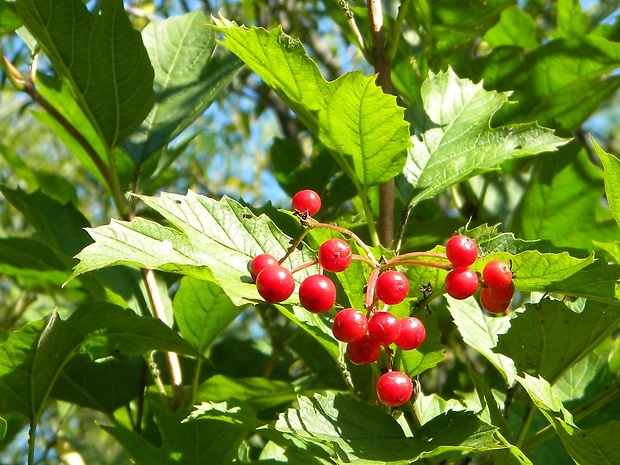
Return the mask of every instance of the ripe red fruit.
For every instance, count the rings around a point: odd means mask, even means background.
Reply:
[[[477,259],[478,251],[475,241],[469,237],[462,235],[456,235],[449,239],[446,245],[446,256],[455,267],[466,267],[474,263]]]
[[[390,270],[380,274],[377,280],[375,289],[376,295],[380,300],[389,305],[394,305],[403,301],[409,293],[409,282],[404,274],[394,270]]]
[[[425,328],[421,320],[415,317],[407,317],[400,320],[400,332],[395,341],[396,346],[404,350],[411,350],[420,346],[424,341],[426,334]]]
[[[333,272],[339,272],[345,270],[350,264],[352,257],[352,253],[351,248],[348,243],[341,239],[336,238],[325,241],[319,248],[318,255],[319,264],[326,270]]]
[[[372,316],[368,323],[368,333],[371,338],[381,345],[388,345],[394,342],[399,335],[400,331],[400,323],[397,317],[388,312],[378,312]]]
[[[348,343],[346,353],[350,361],[355,364],[358,365],[370,364],[378,360],[381,352],[380,344],[366,334],[364,337]]]
[[[483,268],[482,275],[484,281],[486,285],[492,288],[501,288],[508,287],[512,281],[512,272],[508,263],[507,263],[502,260],[495,259],[488,262]]]
[[[488,292],[490,297],[497,302],[506,303],[510,303],[514,294],[514,284],[512,281],[508,286],[501,288],[488,288],[489,290]]]
[[[249,264],[248,269],[250,273],[253,280],[256,280],[256,278],[261,271],[268,266],[274,265],[278,265],[278,261],[270,254],[263,253],[263,254],[258,255],[251,260]]]
[[[321,198],[316,192],[312,190],[306,189],[298,192],[293,196],[292,201],[292,205],[293,209],[300,212],[304,212],[311,216],[315,214],[320,210],[321,204]]]
[[[479,286],[479,280],[478,276],[474,271],[467,267],[459,267],[461,268],[456,268],[449,272],[446,277],[444,285],[447,293],[452,297],[460,300],[465,299],[475,293]]]
[[[267,302],[274,303],[280,302],[286,300],[294,292],[295,283],[289,270],[279,265],[273,265],[265,268],[259,273],[256,279],[256,284],[258,292]]]
[[[480,303],[484,309],[491,313],[500,313],[506,310],[510,304],[510,300],[504,302],[495,300],[491,294],[492,288],[482,288],[480,295]]]
[[[336,288],[332,281],[326,276],[317,274],[308,277],[303,280],[299,289],[299,299],[302,306],[311,312],[316,313],[323,313],[328,311],[334,304],[336,300]]]
[[[376,387],[378,398],[384,405],[392,407],[403,405],[410,399],[413,392],[413,385],[411,379],[404,373],[396,371],[391,371],[384,374],[378,379]]]
[[[365,314],[352,308],[347,308],[340,311],[333,320],[332,330],[334,337],[338,340],[344,342],[352,342],[363,338],[366,334],[368,326],[368,322]]]

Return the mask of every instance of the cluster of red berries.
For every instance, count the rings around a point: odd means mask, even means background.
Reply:
[[[377,362],[383,349],[387,354],[388,372],[381,376],[376,384],[378,398],[384,404],[390,406],[400,406],[409,400],[413,392],[413,383],[407,375],[391,368],[392,345],[401,350],[411,350],[419,347],[425,339],[426,331],[423,324],[418,318],[411,316],[400,319],[386,310],[389,306],[401,303],[409,294],[409,282],[404,274],[391,268],[398,265],[419,264],[438,267],[450,270],[445,280],[445,291],[455,299],[464,299],[472,295],[479,289],[481,282],[479,274],[469,267],[478,259],[478,248],[474,240],[464,235],[453,236],[447,243],[445,255],[420,252],[405,254],[386,262],[379,263],[372,257],[369,249],[350,231],[331,225],[315,222],[312,218],[321,208],[321,200],[318,194],[311,190],[302,190],[293,197],[292,204],[295,213],[306,226],[330,228],[348,234],[367,252],[367,257],[353,255],[351,247],[347,241],[337,238],[328,239],[320,245],[316,259],[290,271],[281,265],[302,239],[303,235],[296,241],[284,258],[279,261],[270,254],[261,254],[253,258],[249,265],[250,273],[262,298],[271,303],[282,302],[291,296],[296,286],[292,274],[301,269],[318,264],[319,272],[305,278],[301,283],[298,291],[300,304],[309,311],[315,313],[324,313],[332,309],[336,301],[336,286],[323,272],[327,271],[336,273],[344,271],[354,258],[367,262],[373,267],[366,289],[365,312],[352,308],[346,308],[339,311],[333,320],[332,331],[336,339],[347,344],[346,355],[353,364],[361,365]],[[497,313],[507,310],[514,291],[510,266],[501,260],[492,260],[485,265],[482,274],[483,286],[480,297],[481,305],[490,312]],[[450,263],[421,262],[409,259],[424,255],[448,259]]]
[[[477,246],[474,240],[464,235],[458,235],[451,238],[446,245],[446,255],[454,267],[446,277],[444,284],[447,294],[456,299],[466,299],[477,291],[481,284],[478,274],[469,267],[476,261],[478,254]],[[514,291],[513,277],[510,265],[502,260],[494,259],[485,264],[482,273],[483,286],[480,295],[480,304],[488,311],[492,313],[500,313],[506,310],[511,302]]]

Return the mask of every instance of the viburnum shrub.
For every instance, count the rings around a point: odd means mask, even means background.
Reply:
[[[392,368],[395,351],[416,349],[422,345],[426,336],[425,326],[419,318],[409,315],[400,319],[388,310],[388,306],[395,306],[405,301],[410,289],[409,282],[405,274],[395,269],[411,266],[438,268],[448,271],[444,284],[446,293],[452,297],[461,300],[474,295],[480,286],[479,274],[471,268],[478,258],[478,247],[473,239],[463,235],[456,235],[447,242],[446,253],[426,252],[413,252],[377,259],[368,245],[350,230],[332,224],[318,222],[310,217],[317,211],[309,205],[320,205],[321,201],[307,191],[301,191],[294,196],[293,209],[305,229],[275,266],[270,264],[257,275],[256,282],[259,293],[267,302],[276,303],[289,298],[294,288],[292,274],[316,266],[320,273],[311,275],[302,280],[298,293],[301,306],[313,313],[327,313],[336,303],[336,286],[322,271],[340,273],[347,269],[353,260],[359,261],[368,267],[368,276],[365,288],[364,309],[347,308],[336,312],[331,327],[334,338],[347,344],[346,355],[354,365],[365,365],[378,361],[383,350],[386,354],[386,372],[377,385],[378,398],[386,405],[393,407],[402,405],[410,399],[412,391],[412,381],[404,374]],[[514,289],[512,274],[506,272],[503,262],[493,259],[484,268],[493,286],[486,282],[481,294],[481,305],[490,312],[499,313],[508,309]],[[352,241],[362,253],[354,255],[351,245],[342,238],[327,239],[320,244],[315,259],[297,266],[289,272],[280,265],[297,251],[306,234],[313,229],[325,229],[338,233]],[[264,262],[272,261],[262,253],[250,261],[249,270],[257,268]]]
[[[244,2],[7,0],[0,2],[1,197],[0,284],[0,463],[232,464],[497,465],[619,464],[620,296],[618,111],[618,1],[449,1],[355,2]],[[292,198],[291,212],[277,209],[286,194]],[[200,11],[205,5],[210,13],[234,14],[234,20]]]

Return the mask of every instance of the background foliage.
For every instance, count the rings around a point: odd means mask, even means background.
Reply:
[[[58,0],[0,0],[0,43],[3,53],[0,100],[0,288],[0,463],[308,463],[405,463],[586,464],[620,463],[619,247],[620,206],[617,92],[620,85],[619,1],[406,0],[382,5],[383,37],[374,30],[377,12],[362,2],[249,0],[241,2],[142,2]],[[301,188],[313,188],[324,198],[320,219],[353,229],[380,255],[422,250],[440,250],[457,229],[476,238],[483,256],[476,269],[495,257],[511,261],[518,295],[508,316],[484,314],[474,298],[462,301],[442,297],[445,271],[421,267],[407,269],[412,291],[406,303],[392,309],[402,317],[412,311],[427,325],[427,342],[401,358],[402,369],[419,380],[422,389],[415,403],[391,412],[378,406],[374,394],[375,369],[347,364],[329,330],[330,318],[308,314],[294,297],[280,306],[263,304],[247,276],[247,260],[263,251],[281,257],[302,228],[289,212],[289,197]],[[361,307],[368,270],[358,261],[336,278],[339,305]],[[315,257],[315,247],[332,234],[316,229],[284,264],[292,267]],[[430,283],[429,295],[417,290]]]

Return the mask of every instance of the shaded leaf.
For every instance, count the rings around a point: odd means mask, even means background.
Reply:
[[[76,353],[86,353],[93,359],[112,357],[124,358],[154,350],[173,351],[183,354],[199,356],[190,345],[158,319],[138,316],[133,312],[105,302],[93,302],[79,307],[63,322],[55,311],[47,318],[27,325],[12,334],[0,348],[0,393],[11,400],[12,406],[32,420],[37,420],[56,381],[63,369]]]
[[[596,240],[605,242],[620,238],[617,225],[612,221],[597,221],[595,210],[600,203],[603,192],[603,172],[590,161],[585,149],[579,143],[572,143],[563,147],[556,153],[543,157],[536,161],[535,167],[524,194],[514,213],[512,220],[512,229],[517,236],[526,239],[549,239],[557,246],[592,249],[592,241]]]
[[[46,53],[59,75],[70,84],[82,109],[96,129],[99,136],[109,150],[116,146],[136,128],[148,113],[153,103],[153,70],[139,33],[133,27],[125,13],[122,0],[104,0],[99,3],[97,14],[91,14],[80,0],[53,3],[51,0],[16,0],[15,4],[18,16]]]
[[[537,121],[544,126],[560,128],[567,134],[573,134],[574,130],[588,118],[604,100],[615,94],[620,84],[620,78],[612,73],[620,62],[620,44],[593,34],[587,34],[552,40],[523,57],[513,49],[498,48],[482,60],[486,61],[486,68],[482,76],[486,85],[496,89],[515,91],[512,98],[516,103],[510,106],[505,106],[497,116],[498,120],[511,121]]]
[[[269,409],[290,403],[296,399],[296,389],[290,382],[266,379],[259,377],[247,377],[233,378],[222,375],[215,375],[200,385],[197,391],[197,399],[203,401],[224,402],[236,399],[258,411]]]
[[[507,8],[502,11],[499,21],[485,33],[484,38],[492,47],[507,46],[515,46],[520,47],[526,50],[532,50],[538,47],[538,42],[536,38],[536,24],[533,18],[518,6],[514,5]]]
[[[1,416],[0,418],[0,440],[4,439],[7,429],[7,422]]]
[[[83,229],[91,225],[81,212],[70,203],[64,205],[39,191],[34,192],[29,194],[18,188],[14,189],[4,186],[0,186],[0,190],[6,199],[21,212],[28,222],[38,233],[37,238],[51,246],[60,250],[70,257],[74,255],[91,242],[88,236]]]
[[[620,227],[620,160],[615,156],[603,151],[597,143],[591,138],[594,149],[600,159],[604,169],[604,181],[606,197],[610,208],[618,227]]]
[[[536,378],[526,375],[525,378],[518,378],[518,380],[528,393],[536,405],[549,421],[572,458],[577,464],[606,465],[617,463],[620,459],[620,445],[616,439],[620,433],[620,422],[612,421],[604,425],[589,429],[582,429],[574,425],[572,416],[564,407],[559,399],[553,395],[550,385],[542,378]]]
[[[524,311],[513,312],[510,330],[500,336],[495,351],[511,358],[519,371],[542,376],[553,385],[568,369],[588,354],[610,334],[614,332],[620,322],[620,311],[613,312],[605,311],[608,306],[589,302],[583,312],[578,314],[570,310],[563,302],[546,299],[536,304],[527,304]]]
[[[198,351],[204,353],[217,337],[240,313],[242,309],[234,305],[221,287],[214,282],[197,280],[186,276],[181,281],[180,287],[175,295],[173,303],[175,319],[184,338],[195,346]]]
[[[161,438],[161,447],[156,447],[142,436],[121,426],[101,426],[104,430],[111,434],[126,450],[136,464],[143,465],[169,465],[178,464],[181,457],[183,464],[200,464],[207,463],[215,465],[231,463],[236,456],[241,442],[248,433],[249,424],[244,422],[245,418],[238,419],[238,414],[243,412],[232,410],[221,415],[213,415],[208,417],[184,420],[187,416],[187,412],[183,407],[174,412],[170,412],[154,402],[150,402]]]
[[[58,377],[50,394],[54,398],[110,414],[139,396],[142,391],[141,366],[144,362],[141,357],[133,357],[129,359],[109,358],[93,361],[87,354],[79,354],[74,356],[68,362]]]
[[[426,423],[414,438],[407,438],[398,423],[389,415],[377,407],[344,396],[328,392],[324,396],[316,395],[312,398],[299,397],[299,409],[290,409],[280,417],[275,426],[278,431],[308,447],[319,447],[326,453],[337,457],[337,463],[346,463],[359,460],[366,464],[408,464],[424,457],[430,457],[451,451],[474,452],[502,448],[495,438],[495,428],[482,422],[471,412],[447,412]]]
[[[135,133],[130,136],[123,145],[136,164],[141,164],[176,137],[207,109],[243,64],[230,53],[214,53],[216,43],[214,29],[207,27],[208,18],[201,12],[194,12],[156,22],[150,22],[142,32],[142,38],[155,72],[154,82],[155,102],[150,112]]]
[[[552,131],[533,124],[521,124],[491,128],[490,121],[492,116],[508,99],[508,94],[485,91],[481,84],[475,84],[468,80],[460,79],[450,70],[430,75],[422,87],[422,108],[414,109],[419,113],[413,115],[413,127],[421,139],[409,152],[403,174],[398,180],[399,193],[405,202],[414,205],[425,199],[432,198],[450,186],[487,171],[498,169],[501,163],[513,159],[553,150],[566,141],[553,135]]]

